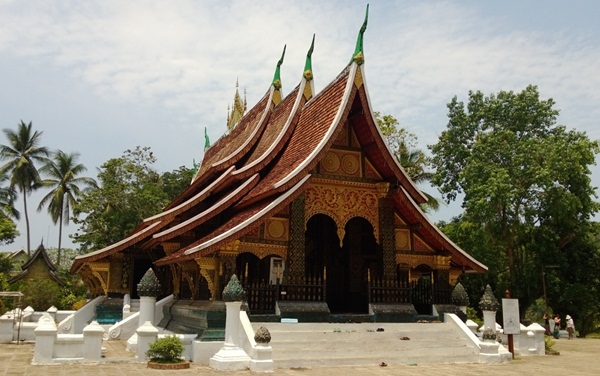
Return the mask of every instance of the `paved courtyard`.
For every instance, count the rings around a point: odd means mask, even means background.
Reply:
[[[336,367],[285,369],[276,369],[273,375],[293,375],[297,376],[314,375],[342,376],[349,375],[393,375],[418,373],[427,375],[440,374],[445,376],[496,375],[500,376],[523,375],[600,375],[600,339],[578,339],[571,341],[561,338],[554,347],[561,354],[541,357],[517,357],[514,361],[497,365],[477,364],[424,364],[381,367],[379,365],[356,367]],[[181,376],[186,375],[210,374],[253,375],[250,371],[227,373],[216,371],[208,367],[194,365],[188,370],[166,371],[147,369],[145,364],[132,362],[131,354],[123,353],[123,345],[118,342],[107,343],[107,358],[128,356],[129,358],[116,363],[77,364],[42,366],[32,366],[33,344],[0,344],[0,376],[26,376],[93,375],[121,376],[136,375],[148,375],[171,372]]]

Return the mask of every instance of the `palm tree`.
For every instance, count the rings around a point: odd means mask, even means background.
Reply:
[[[0,212],[5,216],[16,220],[20,220],[20,215],[19,211],[15,208],[14,203],[15,198],[16,200],[16,190],[12,187],[10,185],[6,186],[2,185],[0,188]],[[9,179],[5,172],[0,175],[0,184],[3,184],[9,180]]]
[[[429,158],[425,155],[423,151],[416,149],[410,149],[403,141],[400,144],[399,150],[396,154],[396,158],[415,184],[429,183],[433,177],[433,173],[427,170],[429,163]],[[429,201],[421,206],[424,211],[434,210],[435,211],[439,210],[440,203],[439,199],[424,191],[422,191]]]
[[[32,132],[32,123],[26,124],[21,120],[16,132],[10,129],[3,129],[8,141],[8,145],[0,145],[0,160],[8,161],[0,168],[0,175],[5,174],[10,175],[10,189],[18,188],[23,197],[23,201],[26,224],[27,240],[27,250],[29,256],[30,254],[30,227],[27,206],[27,197],[33,191],[38,188],[41,179],[34,162],[45,162],[48,154],[46,147],[39,146],[39,144],[42,133],[37,131]]]
[[[417,139],[415,135],[400,127],[397,119],[390,115],[383,115],[375,111],[374,115],[376,122],[393,154],[399,163],[404,169],[413,182],[417,184],[429,183],[433,177],[433,173],[427,170],[430,164],[430,158],[422,151],[415,148]],[[435,211],[439,210],[440,201],[429,193],[422,191],[429,201],[420,207],[425,211],[433,210]]]
[[[77,163],[78,153],[67,154],[59,150],[53,155],[53,159],[48,159],[45,165],[40,168],[40,172],[44,173],[48,177],[40,183],[45,187],[52,187],[51,191],[43,197],[38,207],[39,212],[44,206],[48,205],[48,212],[53,220],[54,224],[59,224],[59,230],[57,260],[57,264],[60,265],[61,255],[62,225],[69,224],[71,208],[77,204],[82,192],[80,185],[91,187],[96,185],[95,179],[87,177],[79,177],[79,175],[87,170],[83,164]]]

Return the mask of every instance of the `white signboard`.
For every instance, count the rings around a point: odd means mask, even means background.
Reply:
[[[520,334],[520,321],[518,299],[502,299],[503,321],[503,326],[504,334],[514,334],[512,335]]]

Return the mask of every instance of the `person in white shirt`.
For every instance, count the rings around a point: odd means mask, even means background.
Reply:
[[[566,329],[568,333],[568,339],[570,340],[575,338],[575,331],[574,322],[571,316],[570,315],[566,315]]]

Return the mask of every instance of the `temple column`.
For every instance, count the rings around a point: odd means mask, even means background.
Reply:
[[[200,274],[204,277],[207,282],[208,286],[211,296],[210,300],[217,300],[218,277],[219,271],[219,260],[215,257],[203,257],[195,259],[200,269]]]
[[[396,278],[396,267],[395,244],[394,213],[394,206],[392,200],[388,197],[389,187],[389,183],[381,183],[377,185],[378,192],[379,232],[379,243],[382,248],[383,256],[383,278],[386,280],[392,280]]]
[[[289,223],[290,229],[290,236],[288,252],[288,256],[286,260],[287,264],[284,273],[283,280],[285,281],[289,279],[302,280],[305,275],[305,197],[303,193],[291,203],[290,212],[290,219]]]
[[[450,304],[451,302],[450,268],[450,258],[446,256],[436,256],[435,259],[436,268],[433,272],[434,303],[435,304]]]

